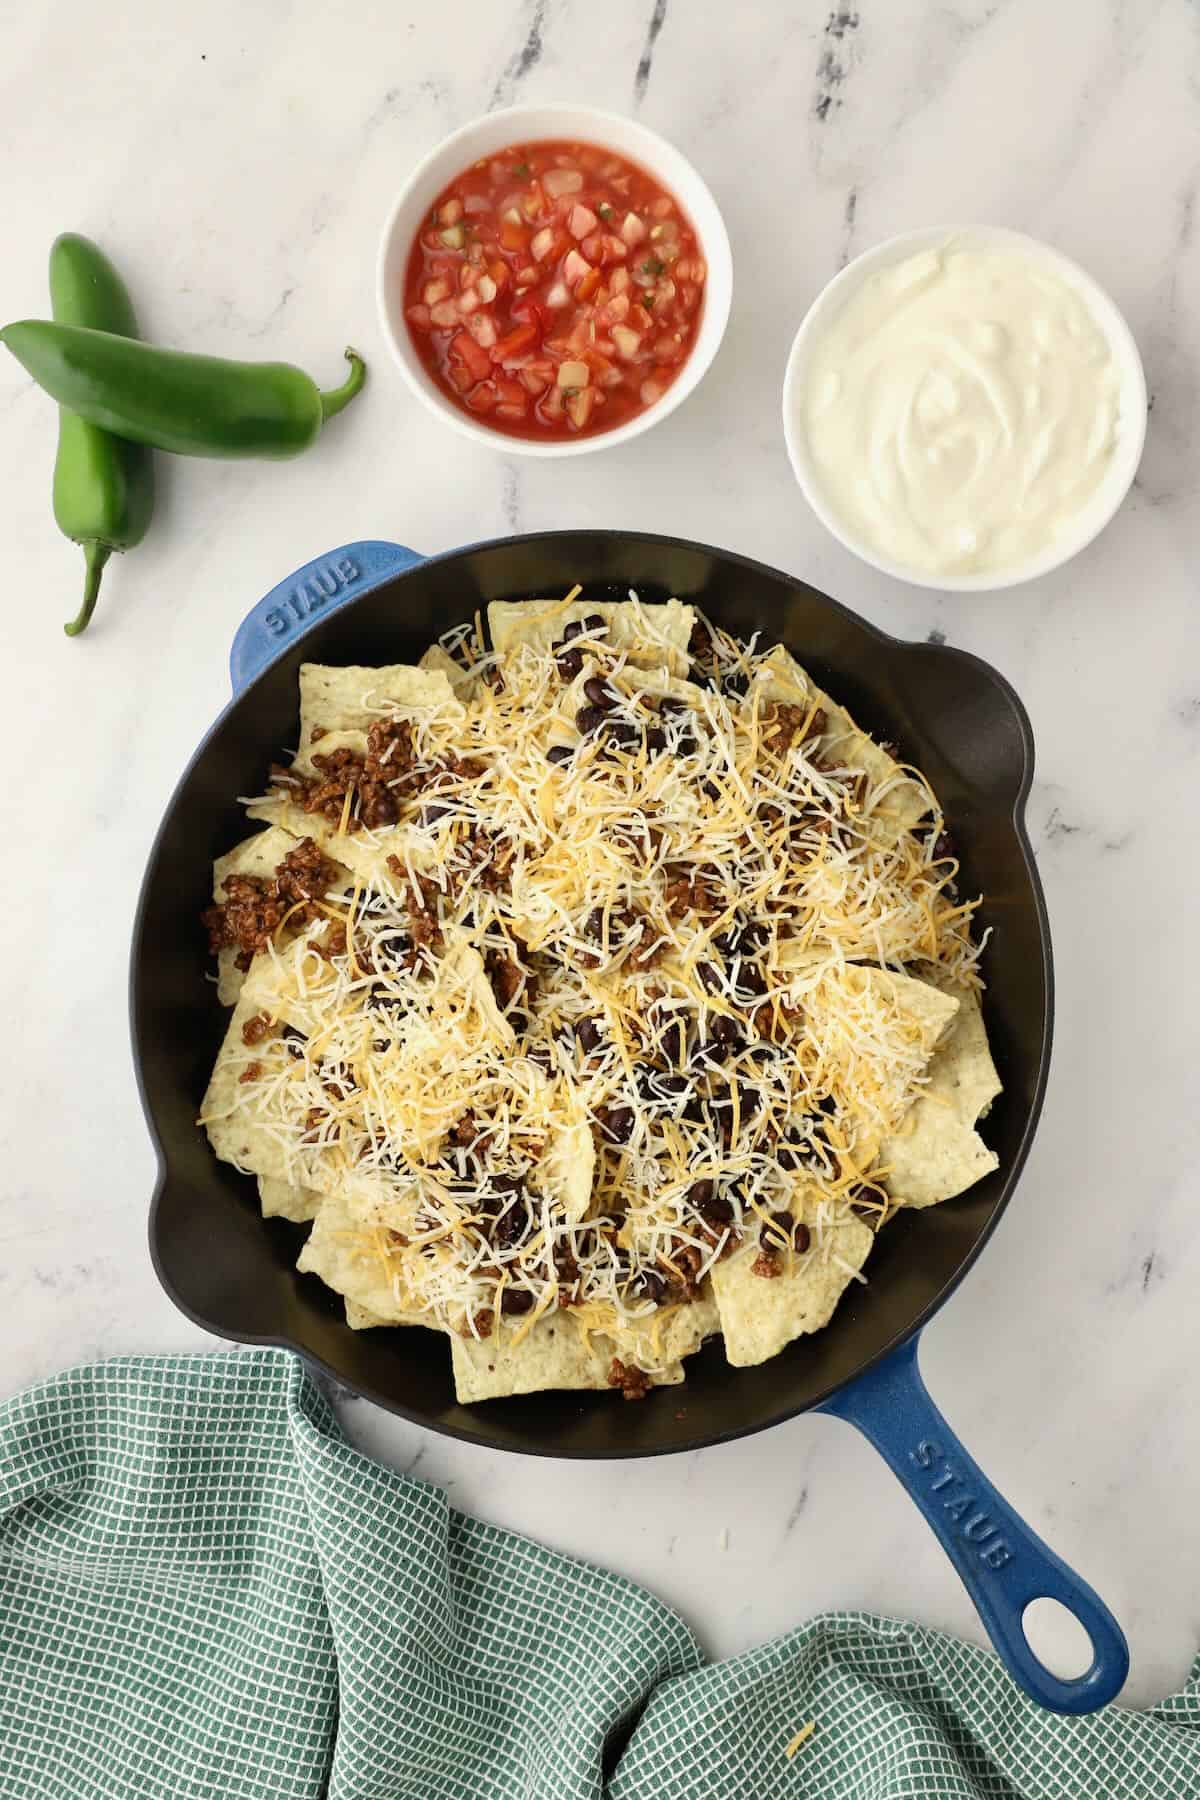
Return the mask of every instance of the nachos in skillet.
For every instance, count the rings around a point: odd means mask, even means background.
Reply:
[[[216,1154],[258,1177],[263,1211],[313,1225],[298,1262],[342,1295],[351,1327],[430,1325],[448,1333],[460,1401],[552,1388],[619,1388],[629,1399],[683,1378],[682,1359],[718,1333],[731,1364],[757,1364],[827,1322],[893,1213],[954,1197],[996,1165],[975,1127],[999,1089],[980,1010],[974,902],[958,897],[954,850],[928,783],[862,732],[783,648],[736,641],[684,605],[596,604],[568,599],[491,605],[487,648],[479,620],[430,648],[418,668],[301,668],[299,749],[247,810],[266,827],[216,863],[208,927],[231,1020],[201,1115]]]

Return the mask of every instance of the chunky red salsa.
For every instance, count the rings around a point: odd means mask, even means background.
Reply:
[[[473,164],[443,190],[412,246],[406,275],[405,310],[416,350],[435,381],[460,407],[500,431],[531,438],[567,438],[612,430],[651,406],[675,380],[693,347],[703,306],[706,268],[694,229],[673,196],[641,167],[600,146],[562,140],[523,143]]]

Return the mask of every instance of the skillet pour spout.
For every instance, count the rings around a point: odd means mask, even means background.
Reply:
[[[203,1329],[229,1339],[288,1346],[353,1390],[420,1425],[487,1447],[571,1458],[654,1456],[737,1439],[818,1407],[839,1414],[868,1435],[923,1510],[968,1586],[1001,1656],[1029,1694],[1058,1711],[1093,1711],[1120,1690],[1129,1660],[1119,1628],[1097,1597],[1035,1538],[987,1483],[927,1396],[915,1365],[917,1336],[980,1255],[1014,1188],[1037,1124],[1051,1051],[1052,977],[1049,925],[1022,818],[1034,766],[1029,720],[1011,686],[983,661],[945,646],[898,642],[808,585],[747,558],[676,538],[610,531],[566,531],[495,540],[427,559],[382,540],[345,545],[299,568],[249,611],[230,654],[234,696],[183,772],[152,847],[132,944],[131,1023],[140,1090],[161,1166],[150,1218],[151,1255],[167,1293]],[[875,737],[891,741],[929,776],[953,829],[966,889],[986,895],[981,924],[994,927],[985,958],[988,1037],[1005,1088],[985,1126],[1000,1167],[958,1200],[896,1217],[879,1239],[868,1286],[853,1285],[827,1328],[757,1368],[732,1369],[714,1342],[689,1361],[686,1390],[656,1389],[638,1406],[613,1405],[608,1396],[545,1392],[462,1407],[455,1400],[442,1338],[419,1329],[353,1333],[322,1283],[295,1270],[299,1228],[259,1216],[252,1180],[214,1159],[194,1122],[223,1029],[196,919],[209,898],[212,861],[245,833],[235,796],[252,791],[278,747],[294,740],[299,663],[414,663],[430,642],[494,600],[560,596],[578,583],[586,600],[679,598],[697,605],[733,634],[781,640]],[[1069,1606],[1090,1633],[1096,1661],[1078,1682],[1060,1682],[1033,1657],[1020,1623],[1024,1606],[1045,1593]]]

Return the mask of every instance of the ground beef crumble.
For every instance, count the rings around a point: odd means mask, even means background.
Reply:
[[[619,1388],[625,1401],[632,1401],[644,1399],[649,1390],[651,1383],[646,1373],[633,1365],[627,1364],[617,1357],[612,1358],[607,1379],[610,1387]]]
[[[314,841],[306,837],[277,866],[273,877],[232,874],[223,882],[225,899],[207,908],[201,916],[214,955],[227,946],[237,949],[236,967],[243,972],[249,969],[253,956],[269,944],[285,916],[291,912],[290,924],[300,927],[320,915],[319,903],[337,876],[337,866],[325,857]]]
[[[763,738],[777,754],[782,754],[795,742],[821,736],[827,724],[825,712],[819,708],[811,713],[808,707],[777,703],[764,714]]]

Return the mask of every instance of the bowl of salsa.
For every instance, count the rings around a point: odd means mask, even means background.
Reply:
[[[727,321],[731,296],[731,254],[723,221],[708,186],[677,149],[636,122],[591,108],[565,104],[510,108],[464,126],[428,155],[406,183],[385,228],[378,270],[378,298],[383,331],[410,385],[422,402],[461,432],[508,452],[544,457],[584,453],[633,438],[667,415],[696,387],[717,352]]]

